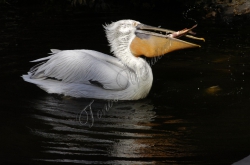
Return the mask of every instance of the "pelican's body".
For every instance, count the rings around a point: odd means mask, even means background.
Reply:
[[[163,37],[153,38],[156,37],[146,33],[142,33],[141,29],[142,24],[136,21],[130,20],[122,20],[106,26],[105,28],[108,40],[112,51],[116,57],[107,55],[93,50],[52,50],[52,55],[33,61],[34,62],[43,62],[32,68],[27,75],[22,76],[25,81],[35,84],[47,92],[66,95],[66,96],[103,99],[128,100],[135,100],[143,98],[147,96],[151,88],[153,80],[153,77],[151,68],[145,60],[138,56],[143,55],[150,57],[158,56],[177,49],[186,48],[188,46],[173,48],[176,42],[172,40],[170,44],[165,45],[171,41],[165,41]],[[192,44],[188,47],[196,47],[197,45]],[[180,42],[183,44],[188,44],[185,42]]]

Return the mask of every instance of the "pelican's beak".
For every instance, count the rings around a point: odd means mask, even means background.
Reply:
[[[201,40],[206,41],[202,38],[198,38],[187,34],[189,33],[193,34],[192,29],[196,27],[196,25],[189,29],[185,29],[176,32],[171,30],[155,27],[150,26],[142,24],[137,24],[135,34],[136,36],[131,43],[130,48],[131,52],[136,56],[140,56],[143,55],[147,57],[153,57],[158,56],[177,50],[189,48],[193,48],[200,47],[200,45],[188,42],[178,39],[179,37],[183,36],[194,39],[199,40]]]

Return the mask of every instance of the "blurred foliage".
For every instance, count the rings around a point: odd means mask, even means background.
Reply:
[[[99,5],[104,4],[114,5],[137,6],[148,8],[152,8],[153,7],[157,5],[155,4],[163,4],[161,5],[172,3],[177,4],[179,3],[180,5],[186,3],[186,2],[190,3],[195,2],[195,0],[191,0],[187,1],[183,0],[174,0],[176,1],[168,0],[127,0],[123,1],[111,0],[0,0],[0,4],[16,4],[23,5],[42,4],[58,4],[62,3],[63,4],[67,4],[72,6],[76,6],[78,5],[83,6],[87,6],[91,7],[95,5]]]
[[[182,12],[184,7],[185,8],[194,4],[195,0],[174,0],[176,1],[170,0],[122,0],[124,1],[118,0],[0,0],[0,4],[3,4],[11,6],[24,7],[32,6],[38,10],[41,9],[41,11],[57,12],[61,12],[71,10],[77,11],[75,10],[79,9],[82,11],[87,11],[85,10],[94,11],[103,11],[107,12],[112,11],[131,11],[135,10],[139,12],[139,10],[143,12],[150,12],[147,10],[154,10],[158,12],[169,13],[175,13]]]
[[[78,11],[103,11],[107,12],[112,11],[128,11],[145,12],[156,11],[163,14],[181,14],[185,15],[198,17],[201,19],[215,19],[225,17],[229,15],[234,15],[232,16],[241,15],[245,15],[250,13],[250,2],[247,0],[174,0],[176,1],[170,0],[123,0],[125,1],[117,0],[0,0],[0,5],[16,6],[25,7],[32,6],[33,10],[45,12],[63,12],[71,10]],[[183,13],[184,10],[187,13]]]
[[[86,10],[97,11],[112,11],[114,10],[119,11],[123,10],[124,11],[139,10],[143,11],[154,10],[166,12],[167,11],[171,11],[175,12],[182,8],[186,1],[180,0],[174,0],[176,1],[168,0],[127,0],[123,1],[113,0],[0,0],[0,4],[3,5],[22,7],[25,7],[32,6],[38,10],[39,8],[43,11],[54,11],[52,12],[63,11],[81,9],[81,11],[83,11],[82,9]],[[178,7],[173,7],[173,6],[177,6]]]

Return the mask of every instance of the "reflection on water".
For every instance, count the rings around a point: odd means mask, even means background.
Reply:
[[[32,135],[41,140],[41,154],[33,160],[40,162],[69,162],[82,163],[105,164],[151,164],[156,160],[164,162],[166,158],[173,160],[193,155],[185,152],[195,149],[191,146],[188,148],[182,148],[186,145],[183,139],[190,131],[186,127],[178,126],[178,123],[188,123],[182,119],[177,119],[173,116],[157,116],[153,105],[150,100],[145,100],[126,102],[119,101],[114,103],[112,107],[99,119],[97,114],[108,102],[104,101],[95,100],[92,105],[92,109],[95,120],[92,129],[87,125],[85,126],[81,125],[78,120],[79,114],[83,108],[87,106],[93,100],[75,99],[69,99],[67,98],[59,99],[52,96],[46,96],[32,101],[32,105],[35,110],[30,117],[37,124],[28,126]],[[177,123],[177,127],[173,126],[171,130],[158,129],[164,125],[173,125]],[[98,160],[94,161],[93,157],[98,155]],[[168,111],[169,107],[163,110]],[[155,121],[160,119],[160,123]]]
[[[152,135],[149,130],[152,129],[151,124],[154,120],[156,112],[152,111],[154,107],[146,100],[135,102],[120,102],[114,103],[112,107],[106,113],[101,119],[97,119],[97,112],[107,103],[104,101],[95,101],[92,105],[92,109],[95,120],[93,127],[91,129],[87,126],[82,126],[77,119],[79,113],[91,100],[59,100],[49,96],[44,98],[44,100],[40,100],[33,102],[34,106],[36,109],[36,113],[31,116],[36,120],[41,120],[41,128],[50,128],[48,129],[41,129],[34,127],[30,128],[33,134],[43,138],[42,151],[46,154],[50,154],[51,159],[42,159],[36,158],[40,161],[53,161],[57,162],[63,161],[67,161],[67,156],[75,155],[80,160],[74,159],[75,162],[83,163],[81,156],[85,157],[88,155],[92,156],[96,155],[103,156],[107,156],[114,159],[114,162],[120,162],[116,159],[126,158],[136,158],[151,157],[144,153],[153,145],[152,139],[153,141]],[[103,163],[104,160],[97,162],[91,160],[92,163]],[[109,164],[113,161],[109,161],[104,164]],[[64,159],[60,159],[61,155],[65,157]]]

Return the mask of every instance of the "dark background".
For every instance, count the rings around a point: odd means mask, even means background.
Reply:
[[[249,85],[250,79],[249,12],[237,10],[241,6],[233,1],[165,1],[161,0],[151,1],[135,1],[95,0],[91,1],[69,0],[1,0],[0,5],[0,87],[0,118],[1,122],[0,131],[0,164],[103,164],[230,164],[250,155],[250,127],[249,123],[250,107]],[[35,64],[28,62],[48,55],[50,49],[92,49],[111,55],[102,25],[123,19],[133,19],[149,25],[178,30],[198,25],[195,31],[198,37],[204,37],[206,42],[196,42],[202,46],[198,49],[182,50],[165,55],[152,66],[154,77],[153,87],[147,98],[139,101],[118,101],[101,119],[97,119],[92,128],[80,125],[77,116],[80,112],[92,100],[82,99],[66,98],[62,96],[48,94],[37,87],[22,80],[21,75],[26,73]],[[93,107],[94,113],[106,105],[107,101],[95,100]],[[232,5],[238,12],[228,11]],[[245,9],[249,7],[246,1],[242,1]]]

